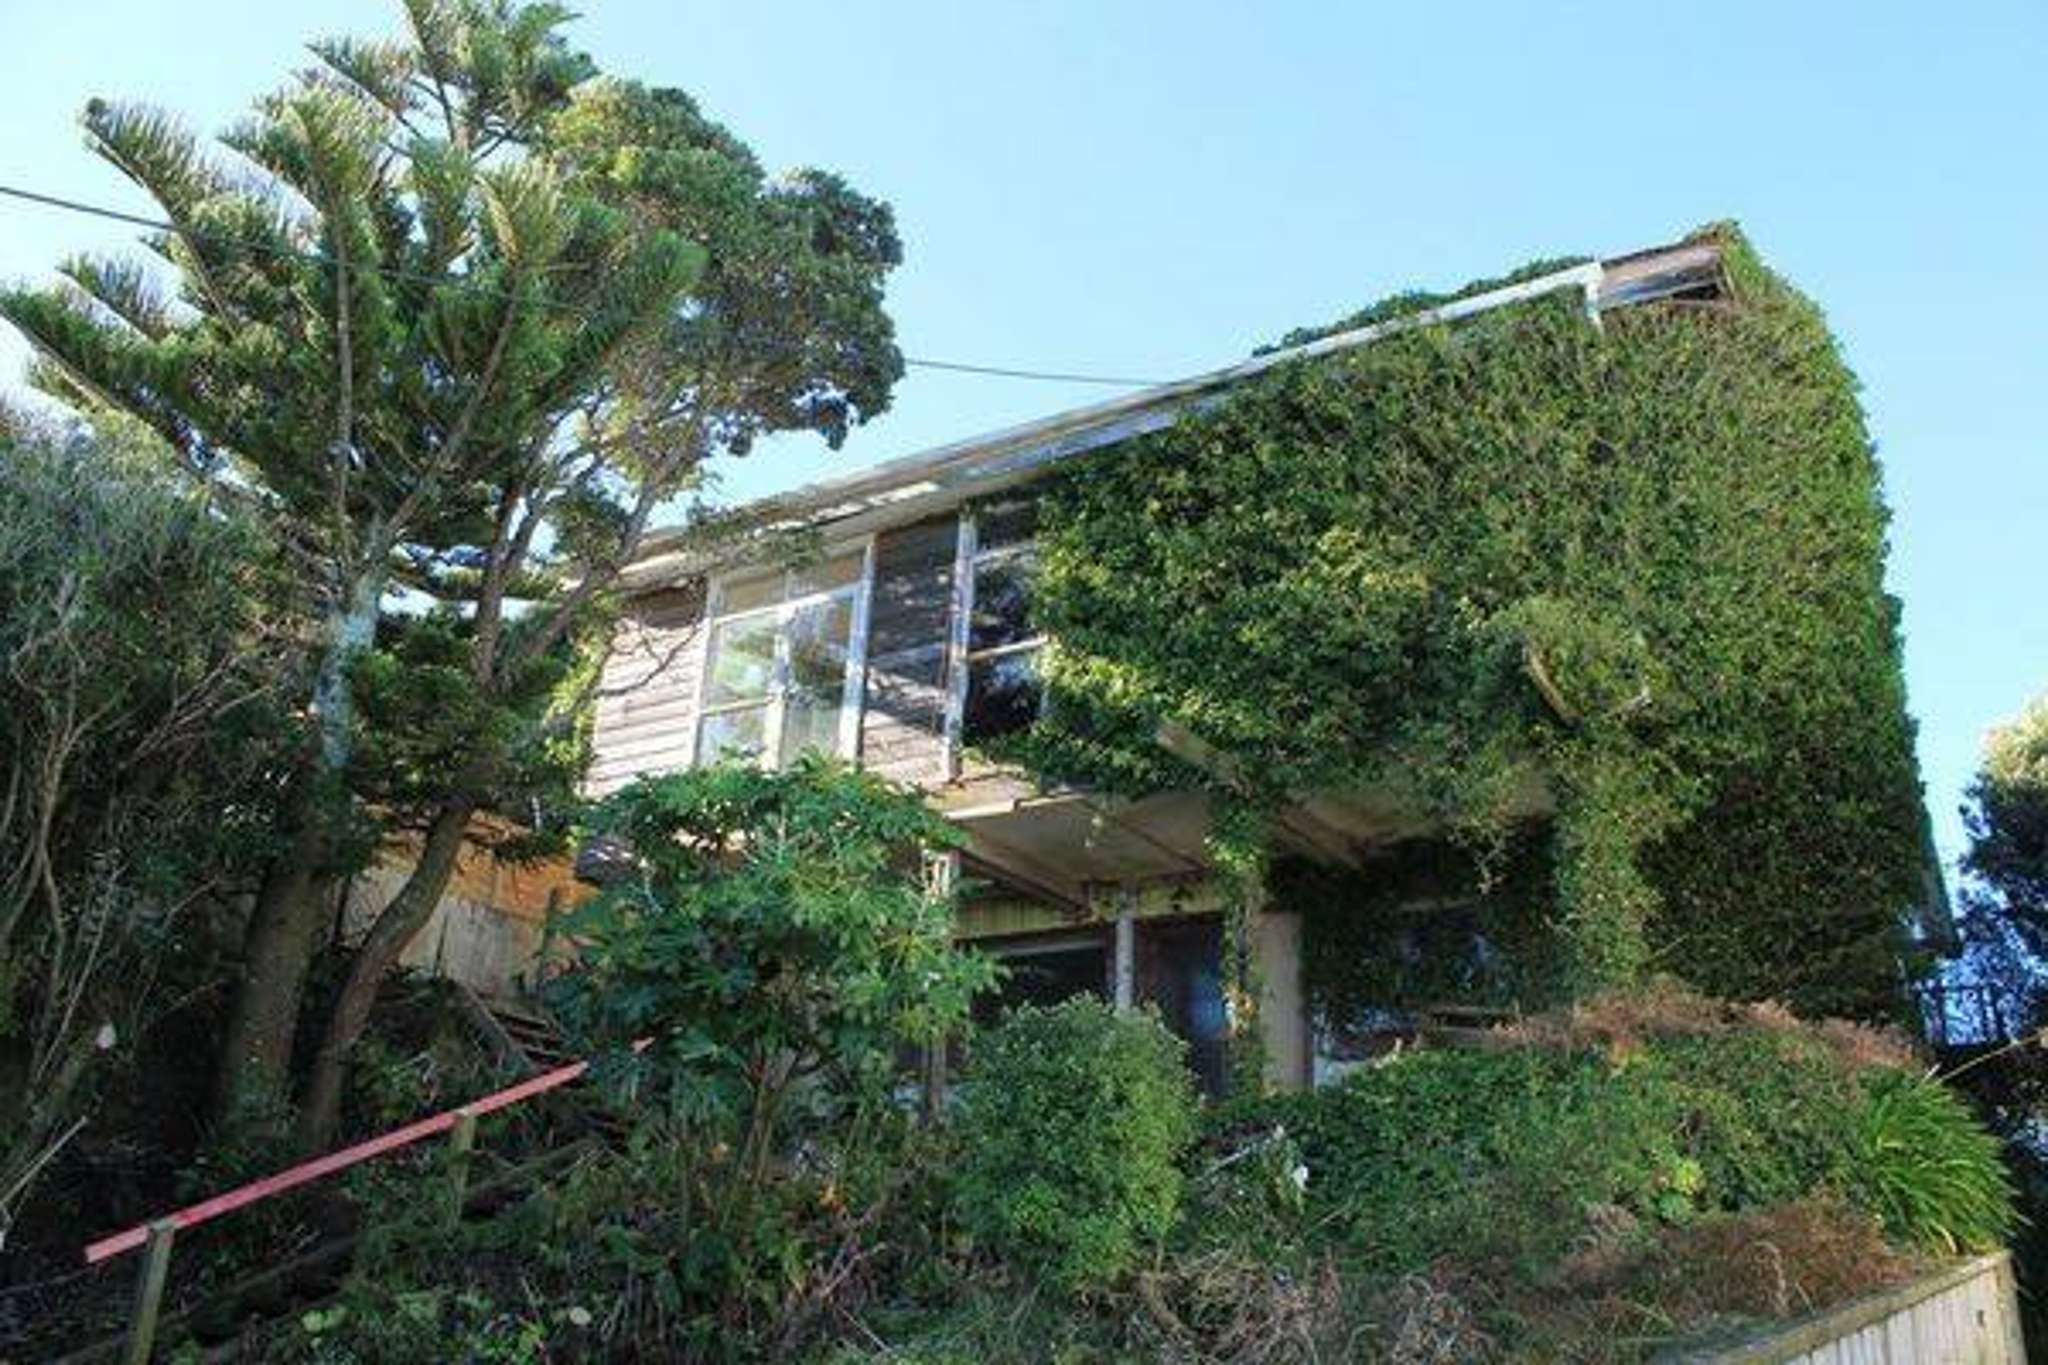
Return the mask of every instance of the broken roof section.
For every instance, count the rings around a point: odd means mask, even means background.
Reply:
[[[1717,297],[1726,291],[1719,243],[1710,234],[1609,259],[1588,262],[1465,295],[1420,310],[1267,352],[1235,365],[919,452],[752,503],[738,512],[761,533],[809,527],[834,535],[851,535],[919,518],[1025,480],[1053,463],[1170,425],[1184,411],[1215,402],[1233,386],[1281,365],[1355,349],[1395,333],[1445,323],[1547,295],[1576,292],[1595,323],[1603,312],[1660,299]],[[654,535],[624,577],[628,590],[654,588],[695,576],[717,563],[745,554],[728,541],[715,549],[702,548],[688,529]]]

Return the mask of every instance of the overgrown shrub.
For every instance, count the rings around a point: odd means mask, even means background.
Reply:
[[[728,1191],[743,1180],[735,1150],[673,1141],[658,1128],[639,1132],[624,1152],[594,1148],[489,1219],[456,1224],[441,1216],[444,1170],[391,1181],[368,1216],[355,1270],[338,1299],[320,1314],[271,1328],[255,1357],[311,1365],[436,1365],[449,1360],[721,1362],[801,1358],[837,1334],[886,1287],[901,1292],[918,1283],[933,1257],[936,1152],[943,1138],[900,1112],[883,1110],[837,1126],[736,1211]]]
[[[641,1120],[635,1160],[670,1173],[656,1194],[640,1194],[626,1171],[610,1198],[592,1194],[589,1235],[603,1237],[625,1257],[629,1282],[647,1281],[669,1320],[712,1335],[758,1319],[795,1321],[819,1307],[809,1276],[826,1276],[825,1300],[844,1293],[850,1268],[830,1269],[839,1254],[865,1263],[865,1242],[833,1219],[857,1220],[868,1206],[849,1198],[846,1177],[821,1155],[859,1156],[864,1128],[901,1121],[890,1092],[902,1048],[931,1044],[964,1026],[974,994],[992,981],[993,967],[979,955],[954,949],[952,899],[926,879],[923,856],[958,843],[959,834],[915,794],[842,764],[809,756],[777,772],[732,762],[636,783],[607,802],[595,823],[630,851],[631,870],[562,925],[580,945],[577,966],[552,983],[549,994],[563,1023],[583,1047],[601,1052],[594,1070],[622,1112]],[[547,1240],[565,1248],[576,1238],[556,1231]]]
[[[1147,1246],[1166,1236],[1180,1207],[1183,1178],[1178,1162],[1196,1134],[1196,1101],[1181,1042],[1150,1014],[1120,1015],[1093,997],[1078,997],[1048,1009],[1025,1007],[978,1040],[958,1122],[961,1157],[954,1190],[960,1221],[991,1248],[1065,1291],[1105,1285],[1131,1269]]]
[[[644,1114],[701,1138],[734,1137],[758,1175],[799,1099],[818,1117],[885,1092],[901,1048],[939,1040],[965,1023],[973,995],[993,982],[993,967],[977,954],[953,949],[953,901],[927,882],[921,858],[959,843],[960,834],[913,793],[839,763],[808,755],[790,768],[769,772],[737,761],[637,782],[608,800],[594,826],[631,850],[631,871],[562,923],[562,932],[580,944],[575,968],[551,982],[547,995],[577,1042],[604,1051],[596,1069],[617,1096]]]
[[[1888,1244],[1881,1221],[1831,1192],[1748,1213],[1716,1215],[1627,1244],[1594,1245],[1565,1268],[1563,1283],[1579,1293],[1616,1295],[1651,1304],[1680,1324],[1691,1325],[1723,1314],[1755,1319],[1786,1318],[1813,1311],[1906,1279],[1922,1268],[1914,1257]]]
[[[1715,1214],[1679,1227],[1649,1228],[1616,1219],[1560,1266],[1554,1280],[1508,1288],[1504,1317],[1511,1320],[1516,1359],[1630,1362],[1678,1340],[1693,1348],[1746,1338],[1762,1325],[1813,1312],[1905,1281],[1927,1269],[1921,1259],[1890,1244],[1878,1219],[1831,1193],[1742,1214]]]
[[[275,694],[294,622],[281,610],[268,547],[252,521],[177,472],[171,454],[139,429],[107,416],[97,429],[42,430],[0,412],[0,823],[0,1249],[43,1181],[66,1182],[71,1157],[96,1144],[105,1127],[93,1119],[121,1113],[146,1086],[175,1093],[162,1066],[138,1079],[138,1065],[161,1025],[208,997],[239,928],[233,897],[264,852],[281,713]],[[48,1213],[68,1240],[86,1201],[55,1192]],[[157,1110],[134,1125],[151,1146],[177,1119]]]
[[[1615,1218],[1648,1228],[1684,1226],[1705,1216],[1774,1208],[1832,1189],[1882,1219],[1893,1237],[1938,1251],[1994,1245],[2011,1227],[2010,1200],[1993,1142],[1950,1094],[1889,1066],[1870,1066],[1871,1036],[1798,1025],[1782,1014],[1735,1009],[1720,1016],[1604,1004],[1502,1034],[1497,1051],[1426,1052],[1398,1057],[1328,1089],[1237,1105],[1219,1132],[1223,1147],[1282,1128],[1306,1165],[1307,1222],[1333,1239],[1356,1264],[1389,1274],[1418,1271],[1449,1255],[1471,1264],[1495,1261],[1541,1277]]]

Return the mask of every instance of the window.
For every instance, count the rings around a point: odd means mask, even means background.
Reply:
[[[997,1024],[1006,1013],[1024,1004],[1047,1008],[1079,994],[1108,999],[1110,992],[1111,947],[1106,937],[1098,933],[1008,942],[983,941],[975,945],[1006,967],[1006,977],[996,989],[976,998],[973,1009],[974,1022],[985,1027]]]
[[[1035,508],[1029,502],[993,508],[977,516],[973,529],[971,604],[966,633],[966,677],[961,730],[965,743],[978,743],[1020,730],[1038,719],[1043,695],[1038,666],[1046,640],[1031,620],[1030,611],[1038,568],[1035,544]]]
[[[866,548],[841,551],[802,568],[765,570],[722,578],[715,588],[696,752],[698,763],[738,754],[783,767],[807,749],[850,757],[857,738],[860,697],[859,652],[865,614]]]

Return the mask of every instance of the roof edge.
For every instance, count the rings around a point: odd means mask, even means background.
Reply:
[[[1048,463],[1169,425],[1182,411],[1277,366],[1359,348],[1393,334],[1446,323],[1557,292],[1578,289],[1595,324],[1601,312],[1691,291],[1719,279],[1722,248],[1711,240],[1687,240],[1575,266],[1259,356],[1215,370],[888,460],[856,472],[759,499],[732,510],[764,529],[829,524],[880,514],[892,521],[966,497],[968,487],[993,491]],[[687,527],[651,536],[624,575],[627,590],[652,588],[699,572],[731,554],[730,543],[716,551],[690,547]]]

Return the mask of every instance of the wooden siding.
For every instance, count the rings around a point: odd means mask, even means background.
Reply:
[[[930,784],[945,779],[948,639],[958,527],[957,518],[949,515],[888,532],[877,537],[868,634],[868,663],[861,728],[860,761],[867,768],[899,782]]]
[[[459,852],[455,871],[439,904],[401,952],[400,964],[463,983],[488,995],[517,995],[532,989],[544,972],[543,952],[550,947],[546,921],[551,914],[566,911],[592,894],[591,888],[576,881],[566,858],[530,864],[502,862],[484,844],[470,840]],[[346,942],[357,944],[413,871],[417,839],[406,838],[385,845],[371,865],[348,880],[340,929]],[[484,818],[472,829],[477,838],[497,838],[511,832],[502,822]]]
[[[670,772],[687,767],[692,759],[701,670],[703,662],[703,591],[700,585],[654,592],[631,600],[620,623],[614,649],[605,666],[594,719],[593,762],[585,787],[592,797],[606,795],[641,774]]]

